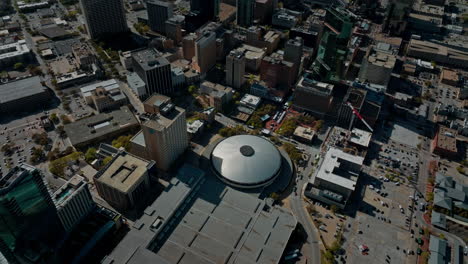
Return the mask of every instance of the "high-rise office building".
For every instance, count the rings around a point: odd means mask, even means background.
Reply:
[[[408,23],[408,16],[411,11],[414,1],[415,0],[392,0],[387,3],[385,20],[382,27],[383,31],[387,32],[391,35],[401,35],[405,30]]]
[[[336,8],[328,8],[325,18],[323,32],[316,59],[312,67],[315,74],[315,78],[325,82],[337,82],[342,79],[345,71],[345,62],[348,52],[347,46],[352,33],[353,23],[353,16],[346,10],[337,6]]]
[[[306,73],[299,81],[294,92],[293,97],[293,107],[296,109],[308,112],[315,116],[323,119],[326,115],[330,112],[333,105],[333,97],[334,85],[317,81],[312,79],[309,74]]]
[[[162,95],[154,95],[144,102],[144,111],[150,115],[142,124],[142,130],[148,159],[156,161],[156,167],[162,170],[167,171],[176,159],[185,151],[188,146],[188,139],[185,110],[176,106],[172,103],[170,98]]]
[[[185,21],[185,17],[181,15],[176,15],[171,18],[165,21],[166,32],[166,36],[171,39],[174,40],[175,44],[181,43],[182,39],[182,29],[184,25]]]
[[[216,63],[216,34],[213,32],[204,32],[195,42],[195,54],[198,67],[200,73],[204,74],[213,67]]]
[[[300,37],[296,37],[296,38],[288,40],[285,45],[284,56],[284,60],[292,62],[295,64],[300,64],[302,56],[304,42],[302,38]]]
[[[240,26],[247,27],[251,26],[253,23],[254,18],[254,14],[255,0],[237,0],[237,16],[236,20],[238,25]]]
[[[172,93],[174,90],[172,85],[171,68],[169,61],[164,57],[159,52],[154,49],[147,49],[132,53],[132,63],[134,70],[138,75],[142,79],[146,85],[146,96],[150,96],[155,93],[166,94],[166,95]]]
[[[190,0],[191,10],[192,12],[197,13],[198,17],[204,21],[215,20],[218,17],[219,13],[220,0]]]
[[[232,50],[226,58],[226,81],[227,85],[232,87],[238,89],[242,86],[244,82],[245,64],[245,57],[244,52],[237,50]]]
[[[126,20],[125,11],[123,4],[123,0],[80,0],[81,9],[84,15],[88,33],[92,39],[103,37],[110,35],[129,31]]]
[[[184,37],[182,41],[183,55],[185,59],[191,61],[195,55],[195,42],[197,38],[196,34],[195,33],[191,33]]]
[[[40,171],[31,166],[24,164],[14,168],[8,173],[0,179],[0,251],[10,263],[24,263],[31,262],[50,263],[49,257],[53,254],[57,244],[64,237],[64,229],[58,217],[56,208],[47,188],[43,180],[43,176]]]
[[[294,75],[297,76],[301,71],[301,63],[303,51],[304,42],[302,38],[301,37],[297,37],[293,39],[290,39],[286,42],[285,46],[283,59],[286,61],[292,62],[294,66]]]
[[[147,2],[147,6],[148,20],[149,26],[153,31],[162,33],[166,33],[166,27],[165,22],[173,16],[173,5],[171,2],[167,2],[156,0],[151,0]]]
[[[59,218],[66,230],[70,231],[84,218],[94,209],[96,205],[93,200],[87,184],[84,178],[78,175],[74,175],[71,179],[67,181],[64,185],[53,194],[52,197],[56,205]]]
[[[254,19],[259,21],[259,23],[270,23],[272,18],[273,12],[276,7],[276,1],[272,0],[256,0],[255,3],[254,15]]]

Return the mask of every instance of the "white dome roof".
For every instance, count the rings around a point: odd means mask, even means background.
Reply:
[[[270,184],[280,172],[282,161],[281,155],[276,147],[272,143],[265,139],[257,136],[247,135],[239,135],[227,138],[218,143],[211,154],[211,163],[213,168],[219,177],[226,182],[237,187],[246,187],[254,188]]]

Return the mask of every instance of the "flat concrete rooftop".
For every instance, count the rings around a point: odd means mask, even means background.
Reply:
[[[128,263],[189,264],[228,263],[232,264],[267,263],[278,263],[282,255],[291,234],[297,223],[295,217],[288,211],[282,208],[270,206],[266,201],[260,199],[254,195],[237,190],[227,186],[212,175],[207,175],[199,169],[186,165],[179,170],[178,175],[171,180],[170,184],[156,200],[145,211],[144,215],[136,221],[130,231],[104,262],[108,264]]]

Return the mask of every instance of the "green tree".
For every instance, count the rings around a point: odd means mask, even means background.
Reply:
[[[332,252],[328,250],[327,250],[323,252],[323,256],[326,264],[330,263],[334,263],[334,256]]]
[[[318,132],[319,131],[322,129],[324,121],[323,120],[319,120],[317,121],[316,122],[314,128],[314,130]]]
[[[104,157],[103,164],[104,166],[108,164],[112,159],[112,158],[113,157],[109,156],[105,158]]]
[[[276,201],[277,200],[278,200],[280,196],[279,195],[278,193],[274,192],[270,194],[269,197]]]
[[[221,136],[226,137],[230,137],[236,135],[246,134],[248,132],[241,126],[237,126],[233,128],[227,127],[221,128],[218,132]]]
[[[49,163],[49,171],[54,174],[58,176],[63,177],[64,176],[65,168],[68,166],[69,162],[75,162],[79,160],[82,154],[83,153],[78,152],[74,152],[70,154],[54,160]]]
[[[47,133],[43,132],[45,133],[36,133],[32,135],[32,139],[36,144],[45,146],[46,145],[49,143],[50,139],[47,134]]]
[[[270,104],[266,104],[255,111],[252,115],[247,124],[252,126],[256,128],[262,128],[263,126],[263,122],[261,119],[264,115],[271,114],[276,110],[276,107],[275,106]]]
[[[330,209],[335,215],[338,211],[338,207],[335,205],[331,205],[330,208]]]
[[[34,164],[40,162],[45,156],[45,154],[42,148],[37,148],[33,147],[32,152],[30,159],[30,161]]]
[[[314,122],[315,120],[315,118],[309,115],[305,116],[307,115],[300,115],[298,118],[298,122],[300,122],[302,124],[310,124]]]
[[[135,29],[139,34],[144,35],[150,30],[149,26],[145,25],[144,23],[140,23],[138,22],[133,25]]]
[[[278,134],[286,136],[292,136],[298,124],[297,119],[295,118],[290,118],[284,121],[283,122],[281,126],[277,132]]]
[[[35,75],[43,75],[43,73],[40,67],[33,65],[32,66],[31,64],[27,66],[27,68],[30,74]]]
[[[1,148],[0,150],[7,155],[11,154],[14,146],[13,144],[4,144]]]
[[[62,138],[66,138],[67,136],[66,131],[65,133],[64,127],[65,126],[61,125],[56,127],[56,131],[59,135]]]
[[[52,113],[49,117],[49,118],[53,123],[57,124],[59,121],[58,115],[56,113]]]
[[[276,137],[270,137],[270,140],[277,145],[281,145],[282,143],[283,142]]]
[[[96,155],[97,151],[95,148],[90,148],[86,151],[85,155],[85,159],[88,163],[91,162],[96,159]]]
[[[197,87],[194,85],[190,85],[188,88],[188,92],[191,94],[193,94],[197,91]]]
[[[132,135],[127,135],[129,136],[121,136],[116,139],[112,141],[112,146],[116,148],[120,148],[123,147],[127,150],[129,150],[130,142]]]
[[[60,116],[60,118],[63,124],[65,125],[71,123],[71,121],[69,117],[66,115],[64,114]],[[65,104],[64,105],[65,107]]]
[[[291,159],[292,160],[296,162],[300,160],[302,158],[302,154],[301,153],[294,145],[288,142],[284,142],[283,145],[283,147],[288,154]]]
[[[17,70],[23,70],[24,68],[24,64],[20,62],[18,62],[14,64],[14,69]]]

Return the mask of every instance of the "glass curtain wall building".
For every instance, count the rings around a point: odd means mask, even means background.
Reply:
[[[348,52],[348,43],[352,34],[353,22],[354,19],[350,13],[343,9],[336,7],[338,8],[329,8],[326,13],[322,38],[318,50],[317,57],[312,67],[317,79],[324,82],[337,82],[341,80],[344,72],[345,62]]]
[[[51,256],[56,244],[64,237],[64,230],[59,220],[55,206],[51,198],[48,190],[39,171],[33,167],[26,165],[21,165],[20,167],[16,167],[0,179],[0,251],[10,263],[26,263],[43,262],[52,263],[44,258],[46,256]]]

